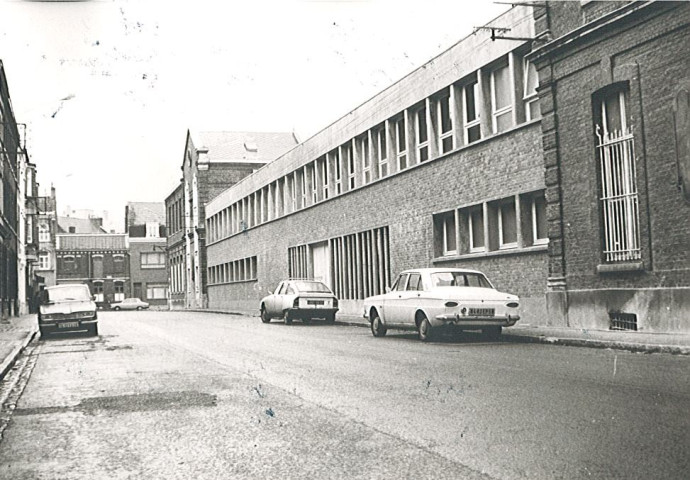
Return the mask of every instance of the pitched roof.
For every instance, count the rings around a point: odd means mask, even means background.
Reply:
[[[122,250],[127,249],[126,235],[122,234],[97,234],[99,235],[58,234],[57,248],[60,250]]]
[[[58,216],[58,229],[59,233],[95,234],[103,234],[108,232],[102,227],[102,218],[90,218],[86,219],[80,218],[62,216]],[[70,232],[70,228],[74,228],[74,232]]]
[[[156,222],[160,225],[165,225],[166,219],[165,204],[162,202],[127,202],[127,222],[128,226],[137,225],[144,225],[148,223]]]
[[[297,145],[298,141],[295,135],[289,132],[240,132],[216,131],[194,132],[190,130],[189,134],[196,149],[208,149],[208,161],[213,162],[248,162],[267,163],[279,157]]]

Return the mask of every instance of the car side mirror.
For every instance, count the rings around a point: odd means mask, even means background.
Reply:
[[[92,298],[93,301],[96,301],[97,299],[97,295],[93,295]]]

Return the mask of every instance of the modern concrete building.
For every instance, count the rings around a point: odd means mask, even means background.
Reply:
[[[540,85],[548,226],[550,241],[548,279],[548,322],[577,328],[638,330],[669,333],[690,331],[690,2],[606,2],[582,1],[578,2],[548,2],[548,9],[535,9],[536,31],[545,33],[551,41],[539,45],[529,57],[538,67]]]
[[[133,296],[149,303],[151,308],[167,308],[168,302],[168,289],[169,281],[166,266],[166,229],[165,206],[163,202],[128,202],[125,208],[125,232],[128,238],[129,250],[131,291]]]
[[[171,298],[171,308],[198,308],[207,306],[206,279],[206,252],[205,205],[219,193],[294,147],[298,143],[293,133],[275,132],[187,132],[182,165],[182,177],[180,184],[166,200],[168,223],[171,227],[168,245],[170,256],[170,279],[182,276],[181,280],[172,280],[176,286]]]
[[[541,120],[538,102],[536,69],[527,59],[535,36],[532,6],[517,6],[467,37],[282,156],[225,191],[206,204],[209,308],[258,311],[259,299],[286,277],[312,277],[326,281],[340,298],[341,312],[361,315],[363,298],[384,291],[395,274],[406,268],[436,266],[476,268],[485,272],[499,289],[521,295],[524,322],[544,322],[546,317],[545,293],[548,263]],[[511,40],[492,40],[492,28],[510,32]]]

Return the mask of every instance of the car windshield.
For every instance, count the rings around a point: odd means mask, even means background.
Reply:
[[[294,284],[297,290],[301,292],[326,293],[331,293],[330,289],[324,284],[320,282],[316,281],[295,281]]]
[[[431,274],[432,285],[435,287],[452,286],[481,287],[479,288],[493,288],[490,283],[483,274],[479,273],[446,271],[448,272],[436,272]]]
[[[55,289],[50,289],[46,290],[48,293],[48,299],[53,302],[57,301],[72,300],[86,301],[90,300],[90,295],[88,289],[83,286],[75,286],[73,287],[63,287]]]

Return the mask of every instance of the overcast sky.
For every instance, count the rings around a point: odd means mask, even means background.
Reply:
[[[300,140],[306,139],[396,81],[510,8],[484,0],[362,1],[99,0],[75,2],[0,0],[0,57],[3,61],[17,121],[28,125],[27,147],[32,160],[38,168],[41,187],[56,185],[59,211],[68,206],[77,209],[108,210],[123,218],[126,201],[163,201],[179,182],[186,129],[205,130],[294,131]]]

